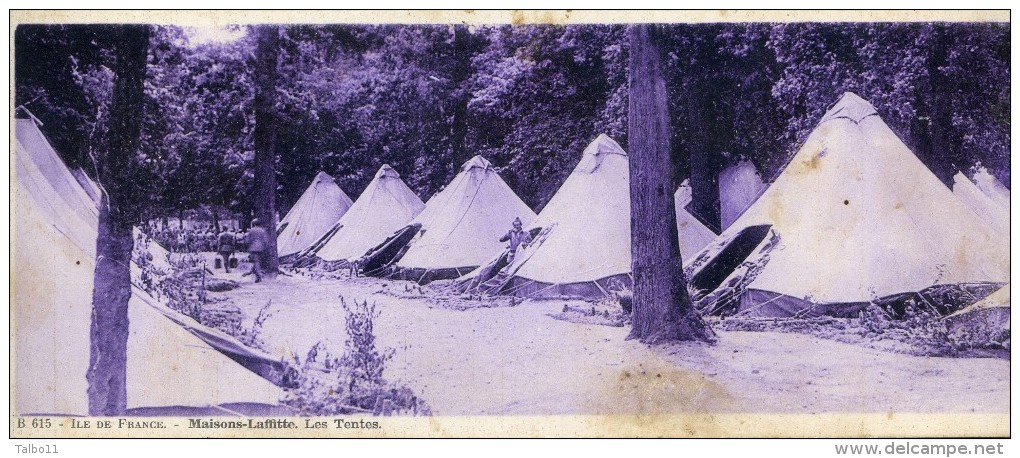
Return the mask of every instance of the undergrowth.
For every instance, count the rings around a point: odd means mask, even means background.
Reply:
[[[349,303],[341,295],[340,305],[346,313],[345,321],[347,332],[344,353],[339,356],[328,354],[320,342],[310,348],[303,362],[295,356],[297,367],[296,381],[299,386],[290,392],[284,402],[303,415],[317,416],[362,413],[377,415],[432,415],[428,405],[406,386],[387,381],[384,377],[385,365],[393,358],[394,349],[377,349],[373,321],[380,315],[374,303],[353,301]]]

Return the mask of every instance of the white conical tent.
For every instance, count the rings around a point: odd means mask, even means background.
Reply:
[[[519,267],[509,266],[515,272],[513,281],[521,285],[522,293],[531,289],[523,286],[532,283],[555,285],[590,284],[609,277],[629,275],[631,268],[629,167],[627,154],[614,140],[603,134],[586,147],[578,164],[530,227],[547,230],[536,243],[518,256]],[[543,287],[547,291],[558,289]]]
[[[962,173],[957,173],[954,177],[953,194],[984,221],[1008,239],[1010,225],[1008,208],[1004,209],[995,203],[988,195],[984,193],[969,179]]]
[[[431,278],[459,276],[484,263],[492,254],[501,250],[506,244],[498,240],[511,228],[514,219],[519,218],[525,225],[535,217],[534,213],[499,176],[490,163],[480,156],[475,156],[463,165],[460,172],[445,189],[429,201],[429,206],[412,222],[422,224],[422,231],[410,243],[408,250],[396,263],[397,268],[415,272],[454,272],[450,274],[431,274]]]
[[[397,172],[388,165],[383,165],[378,171],[373,179],[347,212],[337,223],[336,229],[314,254],[323,260],[328,261],[352,260],[361,257],[395,231],[405,226],[426,207],[421,200],[403,181]]]
[[[986,168],[980,167],[974,175],[974,183],[980,190],[991,198],[995,203],[1008,212],[1010,204],[1010,190],[1003,185],[996,177],[990,174]]]
[[[532,224],[525,226],[526,230],[539,233],[532,244],[519,252],[514,262],[502,269],[495,280],[481,282],[477,277],[498,263],[494,259],[464,277],[461,282],[462,287],[529,297],[576,297],[593,298],[606,296],[614,279],[619,279],[623,285],[630,285],[631,254],[629,161],[627,154],[617,143],[605,134],[600,134],[583,152],[579,163]],[[685,261],[697,253],[715,238],[715,234],[684,209],[691,199],[690,187],[685,183],[673,194],[681,253]]]
[[[13,411],[17,414],[45,414],[88,415],[86,374],[90,355],[91,294],[95,264],[96,218],[97,211],[91,200],[81,199],[74,188],[63,185],[74,176],[59,159],[54,163],[40,143],[33,143],[31,149],[19,140],[33,137],[22,129],[36,129],[35,124],[18,122],[19,139],[15,142],[15,178],[12,188],[12,369]],[[247,404],[276,405],[283,394],[281,389],[242,367],[163,316],[175,313],[156,302],[142,291],[135,289],[130,301],[127,373],[127,408],[132,409],[152,408],[211,407],[226,404]]]
[[[859,303],[895,293],[915,292],[934,285],[984,281],[1006,282],[1009,276],[1009,256],[1002,236],[978,219],[918,159],[879,117],[874,107],[856,95],[848,92],[830,109],[777,180],[765,192],[720,238],[726,240],[755,225],[770,225],[779,242],[767,237],[760,247],[772,246],[766,253],[760,250],[747,260],[763,264],[756,275],[722,282],[725,286],[739,284],[740,309],[746,311],[767,307],[786,310],[807,309],[813,304],[838,304]]]
[[[754,165],[749,161],[744,160],[726,168],[719,174],[719,190],[721,223],[724,230],[730,226],[764,191],[766,187]]]
[[[686,179],[674,194],[676,216],[681,255],[685,264],[716,238],[716,234],[709,229],[686,210],[686,206],[692,201],[692,191]]]
[[[602,133],[585,149],[577,166],[528,229],[543,228],[534,243],[520,253],[514,263],[503,270],[511,276],[504,291],[523,296],[564,296],[597,297],[607,295],[612,278],[618,278],[625,284],[630,284],[631,258],[630,202],[630,177],[628,156],[619,144]],[[690,187],[681,186],[674,195],[681,253],[685,259],[690,258],[715,238],[714,234],[685,210],[684,206],[690,202]]]
[[[297,253],[307,248],[327,233],[348,210],[352,204],[351,200],[330,175],[320,171],[309,186],[279,224],[282,230],[278,236],[278,254],[282,257]]]

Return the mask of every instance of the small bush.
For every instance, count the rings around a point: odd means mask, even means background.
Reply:
[[[374,303],[370,305],[367,301],[349,303],[341,296],[341,306],[346,313],[347,336],[344,353],[337,358],[324,351],[320,341],[308,351],[303,363],[295,356],[298,368],[296,376],[297,388],[289,393],[284,402],[302,414],[315,416],[360,413],[379,415],[403,414],[408,415],[430,415],[431,411],[425,402],[416,396],[410,388],[392,383],[384,379],[385,366],[393,357],[394,349],[379,350],[375,345],[374,321],[379,315]]]

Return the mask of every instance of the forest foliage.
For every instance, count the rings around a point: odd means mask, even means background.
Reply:
[[[301,25],[282,27],[277,94],[279,208],[285,213],[320,169],[332,174],[347,193],[357,197],[381,164],[389,163],[424,200],[451,181],[462,162],[477,154],[487,157],[524,201],[539,211],[574,167],[583,148],[601,132],[627,146],[627,43],[623,25]],[[1008,24],[934,23],[663,24],[662,29],[677,181],[692,176],[699,216],[712,221],[712,177],[724,166],[743,158],[753,161],[768,179],[780,171],[823,113],[843,92],[852,91],[871,101],[894,130],[942,180],[981,164],[1009,186],[1010,40]],[[254,36],[241,26],[234,41],[196,42],[187,28],[153,26],[148,56],[142,141],[134,157],[138,184],[145,193],[145,218],[169,215],[206,205],[216,205],[250,216],[253,160]],[[92,173],[95,153],[104,150],[114,76],[110,64],[115,48],[105,25],[20,25],[15,34],[16,105],[24,105],[45,124],[41,127],[67,161]]]

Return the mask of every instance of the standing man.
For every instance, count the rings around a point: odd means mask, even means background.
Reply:
[[[502,242],[509,242],[507,261],[508,264],[512,263],[515,257],[516,252],[519,247],[528,245],[531,241],[531,234],[522,230],[522,221],[516,217],[512,224],[512,229],[499,240]]]
[[[249,257],[252,264],[252,269],[251,273],[255,275],[257,283],[261,281],[261,272],[264,267],[266,252],[269,246],[268,234],[258,218],[252,220],[252,226],[249,230],[246,237],[248,247]]]
[[[230,258],[235,250],[235,235],[228,229],[224,227],[218,237],[217,244],[217,251],[223,260],[223,262],[225,273],[230,273]]]

